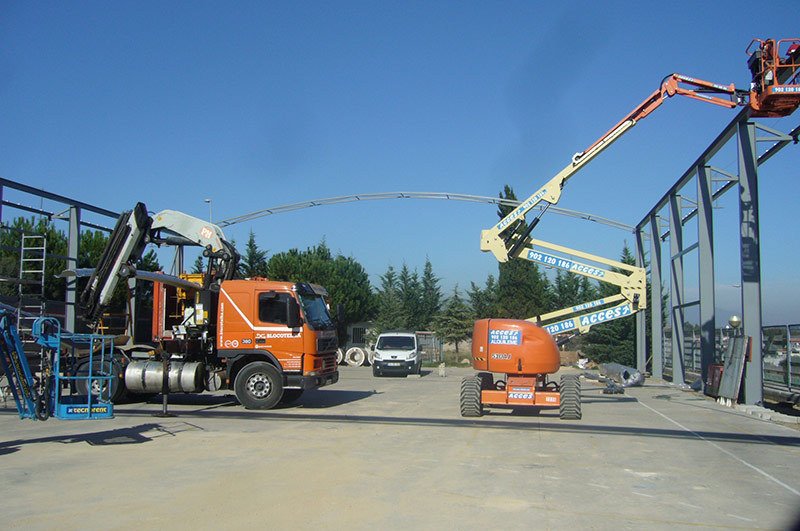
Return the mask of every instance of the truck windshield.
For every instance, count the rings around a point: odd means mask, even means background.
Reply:
[[[379,338],[377,343],[376,348],[381,349],[406,350],[414,350],[414,338],[407,336],[385,336]]]
[[[307,322],[312,328],[317,330],[334,328],[334,324],[328,312],[327,307],[322,297],[318,295],[303,294],[299,294],[299,296]]]

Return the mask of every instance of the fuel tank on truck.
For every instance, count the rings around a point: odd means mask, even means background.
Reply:
[[[510,374],[545,374],[558,372],[560,365],[560,357],[557,345],[550,334],[542,328],[529,321],[509,319],[483,319],[475,322],[472,339],[472,350],[473,366],[476,370]]]

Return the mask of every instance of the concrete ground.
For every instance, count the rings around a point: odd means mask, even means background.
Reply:
[[[556,411],[494,410],[479,419],[461,419],[458,410],[460,379],[472,370],[450,368],[443,379],[436,371],[410,378],[373,378],[369,368],[342,368],[338,385],[305,394],[296,406],[268,411],[246,411],[228,394],[171,397],[173,418],[154,418],[160,403],[117,405],[115,419],[103,421],[20,421],[11,407],[0,409],[0,497],[5,528],[45,529],[220,528],[442,529],[510,528],[515,529],[665,529],[684,528],[783,529],[800,513],[800,432],[721,406],[705,398],[658,382],[617,395],[602,395],[600,386],[584,380],[582,421],[560,421]]]

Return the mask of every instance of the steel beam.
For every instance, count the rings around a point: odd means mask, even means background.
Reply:
[[[715,351],[715,331],[716,327],[715,312],[714,257],[713,220],[713,186],[712,173],[707,166],[702,165],[698,167],[697,185],[698,189],[698,237],[700,328],[701,374],[704,390],[709,365],[713,364]]]
[[[738,127],[739,161],[739,186],[740,198],[739,203],[741,266],[742,325],[745,337],[752,337],[750,353],[745,365],[744,400],[745,404],[760,404],[763,398],[762,353],[761,329],[762,325],[761,304],[760,231],[759,225],[758,186],[757,178],[758,172],[756,141],[756,126],[751,122],[741,122]]]
[[[660,230],[657,214],[651,213],[649,222],[651,229],[651,251],[650,256],[651,284],[650,288],[651,296],[650,307],[651,319],[652,376],[656,378],[663,379],[663,314],[662,279],[662,241],[659,236]]]
[[[642,374],[646,373],[647,356],[646,327],[646,312],[640,311],[635,314],[636,332],[636,358],[637,368]],[[644,246],[645,234],[641,227],[635,231],[637,252],[636,257],[636,264],[638,267],[645,268],[646,264],[644,253]]]
[[[683,298],[683,230],[681,214],[681,197],[674,193],[669,196],[670,220],[670,270],[671,274],[670,291],[670,297],[672,329],[671,340],[672,362],[672,384],[685,384],[684,351],[684,332],[683,327],[684,321]]]
[[[81,211],[80,207],[70,205],[69,210],[68,246],[66,263],[67,269],[78,267],[79,246],[80,238],[80,223]],[[77,332],[76,325],[77,279],[78,277],[66,278],[65,303],[65,329],[73,332]]]

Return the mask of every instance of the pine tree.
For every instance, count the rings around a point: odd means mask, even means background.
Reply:
[[[552,309],[552,297],[550,285],[548,280],[535,263],[522,259],[510,258],[508,262],[499,264],[498,296],[497,303],[498,317],[525,319],[544,313]],[[517,200],[512,187],[505,185],[503,192],[498,196],[502,199]],[[501,219],[513,210],[511,206],[499,205],[498,214]],[[514,231],[512,226],[508,231]],[[518,221],[515,225],[524,222]]]
[[[489,274],[487,278],[485,286],[482,288],[473,282],[471,283],[471,287],[468,293],[469,300],[474,312],[476,319],[480,319],[494,317],[498,317],[497,300],[497,286],[493,275]]]
[[[459,343],[468,339],[471,335],[474,322],[474,315],[472,311],[459,295],[458,286],[456,286],[452,295],[448,301],[443,312],[436,317],[433,322],[433,327],[438,337],[448,343],[453,343],[457,354],[459,351]]]
[[[378,312],[375,324],[375,327],[378,332],[389,330],[399,330],[407,328],[403,308],[403,301],[400,293],[398,277],[391,264],[385,274],[380,277],[381,282],[381,286],[378,292]]]
[[[430,260],[426,257],[421,283],[422,283],[422,289],[420,315],[420,323],[419,330],[426,330],[430,328],[434,317],[441,309],[441,304],[442,294],[439,285],[440,280],[433,272],[433,268]]]
[[[250,230],[248,241],[245,247],[245,252],[239,264],[239,271],[240,275],[246,278],[259,277],[266,277],[267,267],[267,252],[259,248],[256,242],[254,232]]]

